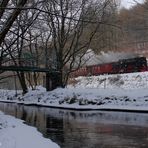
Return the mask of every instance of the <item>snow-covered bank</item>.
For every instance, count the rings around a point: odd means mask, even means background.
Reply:
[[[147,110],[148,112],[148,93],[147,89],[129,90],[120,90],[122,89],[115,90],[101,89],[103,90],[97,89],[76,89],[69,88],[65,89],[57,89],[51,92],[43,92],[38,90],[32,91],[23,96],[19,95],[18,97],[15,97],[13,92],[11,91],[0,91],[0,101],[9,102],[13,102],[25,104],[29,105],[30,104],[34,104],[46,106],[57,107],[67,108],[76,109],[114,109],[143,110]]]
[[[66,108],[75,109],[112,109],[125,110],[129,110],[148,111],[148,87],[147,83],[148,77],[148,73],[146,72],[144,73],[139,73],[129,74],[117,75],[101,76],[91,77],[87,77],[83,78],[83,77],[76,79],[78,80],[77,85],[76,83],[74,87],[72,86],[67,87],[69,88],[62,89],[60,88],[50,92],[46,92],[45,89],[43,89],[39,88],[38,90],[30,91],[26,94],[23,97],[20,93],[16,98],[15,95],[15,91],[1,90],[0,91],[0,101],[9,102],[15,102],[25,104],[34,104],[46,106]],[[103,82],[104,84],[105,82],[105,87],[101,87],[104,86]]]
[[[0,114],[0,148],[36,148],[59,148],[59,146],[58,145],[54,143],[49,139],[44,138],[36,129],[36,128],[31,127],[24,124],[22,120],[16,119],[15,118],[7,115],[4,115],[1,111]]]

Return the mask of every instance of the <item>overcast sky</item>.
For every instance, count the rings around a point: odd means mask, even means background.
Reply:
[[[131,7],[131,6],[135,5],[135,4],[134,0],[126,0],[121,0],[121,5],[127,8]],[[145,0],[135,0],[136,1],[140,3],[144,1]]]

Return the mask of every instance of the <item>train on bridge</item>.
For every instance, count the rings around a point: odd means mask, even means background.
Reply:
[[[95,76],[105,74],[120,74],[125,73],[142,72],[147,71],[148,69],[146,57],[134,57],[136,58],[124,59],[119,60],[116,62],[107,63],[101,64],[93,65],[82,67],[77,70],[75,70],[75,71],[71,73],[71,77],[86,76]]]

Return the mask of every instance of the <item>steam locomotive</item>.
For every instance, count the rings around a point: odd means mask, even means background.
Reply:
[[[124,59],[119,60],[116,62],[114,62],[102,64],[87,66],[83,67],[75,71],[70,75],[73,77],[84,76],[88,76],[95,75],[93,76],[104,74],[116,74],[127,73],[138,72],[142,72],[147,71],[147,61],[145,57],[134,57],[136,58]]]

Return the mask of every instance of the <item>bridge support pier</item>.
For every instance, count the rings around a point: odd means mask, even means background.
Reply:
[[[56,89],[59,85],[58,79],[59,80],[58,78],[59,74],[58,72],[52,72],[54,73],[49,72],[51,73],[46,72],[46,90],[49,91]]]

